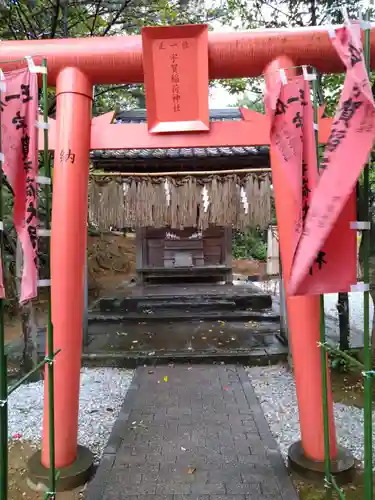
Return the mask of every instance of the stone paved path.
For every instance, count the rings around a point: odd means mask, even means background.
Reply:
[[[87,490],[86,500],[216,500],[297,500],[297,495],[288,476],[281,457],[245,371],[242,367],[227,365],[179,365],[137,369],[134,381],[128,393],[96,475]]]

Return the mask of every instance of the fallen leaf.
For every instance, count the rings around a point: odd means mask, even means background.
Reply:
[[[196,470],[196,468],[194,467],[189,467],[184,471],[188,474],[193,474]]]

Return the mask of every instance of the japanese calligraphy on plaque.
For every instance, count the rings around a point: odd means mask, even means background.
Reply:
[[[2,140],[2,150],[5,160],[3,164],[3,170],[14,193],[14,210],[13,215],[15,227],[22,246],[23,254],[23,268],[21,286],[21,303],[34,298],[37,294],[37,272],[38,256],[37,233],[37,192],[36,179],[38,168],[37,143],[38,132],[35,125],[37,118],[38,98],[37,75],[26,68],[13,71],[5,74],[6,91],[1,93],[0,105]]]
[[[208,96],[208,84],[207,25],[186,26],[144,28],[142,32],[143,52],[148,127],[150,132],[208,131],[209,125]]]

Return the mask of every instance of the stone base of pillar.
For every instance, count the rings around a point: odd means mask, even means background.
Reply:
[[[94,469],[93,465],[94,457],[90,450],[82,446],[78,446],[78,451],[76,460],[70,466],[58,469],[59,475],[56,484],[56,491],[59,492],[72,490],[85,484],[91,477]],[[37,451],[30,459],[28,463],[28,470],[27,485],[34,491],[40,491],[45,492],[49,490],[49,470],[42,465],[41,460],[41,451]]]
[[[304,453],[301,440],[290,446],[288,450],[288,460],[290,468],[303,477],[313,480],[321,480],[324,476],[325,462],[315,461],[307,457]],[[339,446],[337,447],[338,455],[335,460],[331,460],[331,470],[338,484],[343,485],[349,483],[353,480],[355,473],[355,460],[350,451],[345,448]]]

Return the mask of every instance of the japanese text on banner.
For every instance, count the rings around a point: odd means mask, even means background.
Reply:
[[[2,93],[1,106],[1,118],[2,148],[5,158],[3,169],[14,194],[14,209],[13,213],[14,223],[23,251],[23,266],[20,301],[24,302],[33,298],[37,295],[37,272],[38,256],[37,233],[37,193],[36,178],[38,169],[37,140],[38,135],[36,127],[38,98],[37,75],[26,68],[5,73],[6,91]]]
[[[300,173],[302,158],[302,116],[305,96],[303,92],[302,77],[294,78],[290,80],[284,85],[278,75],[274,75],[272,81],[267,82],[267,92],[265,98],[266,108],[271,120],[271,128],[270,132],[271,142],[278,156],[286,177],[292,186],[293,195],[298,206],[301,204]]]
[[[351,284],[356,283],[356,273],[357,269],[355,248],[356,240],[355,232],[351,229],[350,224],[356,217],[356,192],[352,193],[325,243],[318,251],[308,273],[297,289],[297,294],[315,294],[341,292],[349,291]],[[315,134],[314,129],[314,116],[312,104],[310,99],[309,84],[305,79],[301,84],[304,88],[304,94],[306,98],[306,104],[303,115],[303,151],[302,174],[302,212],[300,238],[306,220],[314,191],[319,181]],[[340,241],[340,252],[337,251],[337,241]]]
[[[300,284],[306,276],[318,253],[329,236],[335,224],[353,192],[358,178],[372,148],[375,135],[375,121],[374,102],[365,65],[358,26],[346,26],[336,31],[336,35],[333,41],[333,45],[346,67],[346,76],[343,90],[333,123],[330,136],[326,146],[322,165],[324,172],[313,195],[302,236],[294,259],[289,292],[297,295]],[[337,241],[341,240],[340,234]],[[344,249],[342,244],[339,249]]]
[[[295,252],[302,233],[314,190],[318,182],[318,174],[313,119],[313,110],[311,102],[309,85],[302,75],[289,80],[286,84],[278,86],[276,80],[273,81],[273,89],[278,89],[280,93],[272,96],[268,93],[266,100],[268,107],[273,101],[275,111],[271,128],[271,147],[278,152],[280,166],[284,169],[286,181],[290,182],[294,199],[294,213],[293,252]],[[326,293],[349,290],[351,283],[355,282],[356,274],[356,256],[352,249],[355,244],[355,235],[350,228],[349,222],[355,215],[355,198],[352,198],[325,246],[319,250],[297,292],[303,294]],[[337,258],[335,247],[338,238],[345,244],[341,255],[345,260],[345,267],[341,259]],[[280,137],[286,137],[287,132],[289,140],[280,141]],[[273,91],[268,87],[268,92]]]

